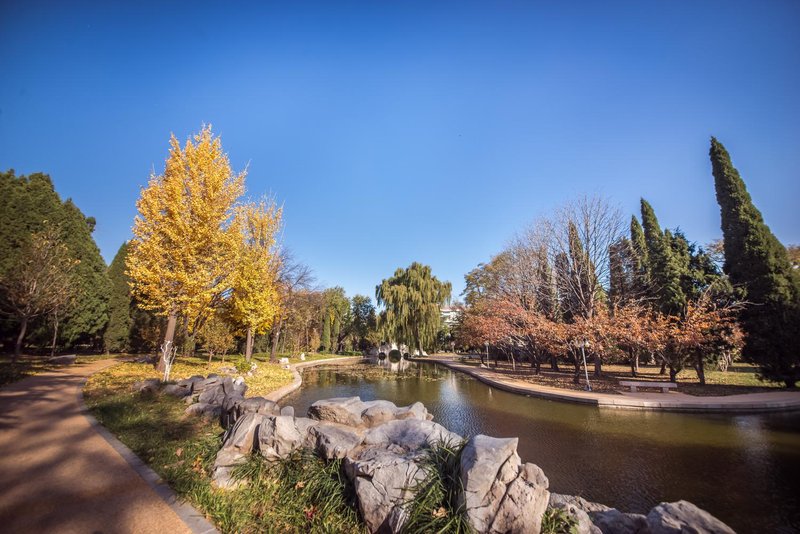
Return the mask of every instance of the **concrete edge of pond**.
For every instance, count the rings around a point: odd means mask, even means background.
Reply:
[[[297,369],[301,369],[326,364],[348,364],[357,363],[365,359],[363,356],[353,356],[351,357],[337,357],[297,363],[289,365],[289,369],[293,375],[293,379],[292,383],[281,387],[266,395],[265,398],[276,403],[288,395],[301,387],[302,383],[302,378]]]
[[[495,378],[478,369],[449,360],[428,357],[415,359],[412,361],[435,363],[470,376],[490,386],[512,393],[551,400],[587,404],[605,408],[635,410],[704,413],[758,413],[800,410],[800,392],[783,391],[711,397],[694,397],[679,393],[644,393],[634,394],[628,393],[619,395],[569,390],[531,384],[511,378]]]

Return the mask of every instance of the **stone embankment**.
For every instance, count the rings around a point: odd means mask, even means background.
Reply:
[[[306,417],[296,417],[291,406],[282,407],[263,397],[244,398],[246,384],[228,377],[196,376],[163,388],[165,393],[186,399],[188,413],[219,419],[226,432],[214,465],[213,483],[220,488],[232,489],[240,483],[231,475],[235,466],[246,461],[250,454],[259,454],[271,462],[285,459],[300,449],[311,450],[326,460],[341,459],[345,474],[354,487],[361,515],[371,532],[400,532],[406,518],[405,505],[413,498],[414,490],[427,474],[422,464],[428,450],[440,444],[464,443],[460,459],[461,503],[471,527],[478,533],[539,533],[547,508],[557,509],[574,519],[579,534],[625,534],[733,533],[732,529],[708,513],[685,501],[658,504],[646,514],[627,513],[574,496],[551,493],[546,475],[536,464],[522,462],[517,452],[518,438],[500,438],[478,435],[466,440],[436,422],[420,402],[401,408],[386,400],[364,401],[357,397],[321,400],[312,405]],[[160,386],[154,381],[138,383],[137,390],[154,391]]]

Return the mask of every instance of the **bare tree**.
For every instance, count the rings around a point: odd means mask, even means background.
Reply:
[[[278,283],[281,300],[280,311],[273,328],[272,342],[270,354],[270,362],[277,362],[277,351],[279,339],[285,323],[295,308],[297,295],[299,291],[310,289],[315,281],[311,268],[297,260],[289,249],[283,248],[280,255],[280,265],[278,271]]]

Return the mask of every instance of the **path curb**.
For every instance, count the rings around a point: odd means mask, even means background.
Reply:
[[[290,365],[289,368],[293,375],[293,382],[274,391],[266,395],[265,398],[276,403],[286,396],[300,388],[302,384],[302,376],[297,370],[324,364],[338,364],[355,363],[365,360],[364,356],[354,356],[352,357],[338,357],[299,363]]]
[[[793,398],[780,400],[758,400],[740,399],[746,395],[768,395],[772,393],[739,395],[739,400],[728,397],[697,397],[698,401],[690,401],[670,399],[656,400],[635,398],[625,395],[614,395],[603,393],[573,392],[565,390],[561,391],[551,388],[544,389],[533,384],[517,385],[509,384],[485,375],[471,368],[452,361],[432,358],[415,358],[414,361],[434,363],[462,373],[493,387],[516,394],[552,400],[592,405],[603,408],[648,411],[660,411],[686,413],[716,413],[737,414],[770,413],[800,410],[800,392],[779,392],[783,393],[791,393]],[[714,399],[713,401],[698,399]]]

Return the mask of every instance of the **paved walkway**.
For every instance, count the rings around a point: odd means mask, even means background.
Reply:
[[[92,373],[114,364],[114,360],[101,360],[34,376],[0,389],[0,531],[19,533],[190,533],[194,531],[142,476],[148,475],[144,472],[140,475],[122,455],[131,453],[124,447],[119,451],[99,433],[97,427],[84,411],[80,393],[84,380]],[[188,518],[196,533],[206,520]]]
[[[724,396],[693,396],[678,392],[661,393],[647,392],[624,392],[620,395],[563,389],[535,384],[497,373],[493,370],[460,363],[451,356],[434,356],[421,359],[438,363],[471,376],[487,384],[510,392],[547,399],[589,404],[610,408],[688,412],[724,412],[747,413],[800,410],[800,391],[781,391]]]

